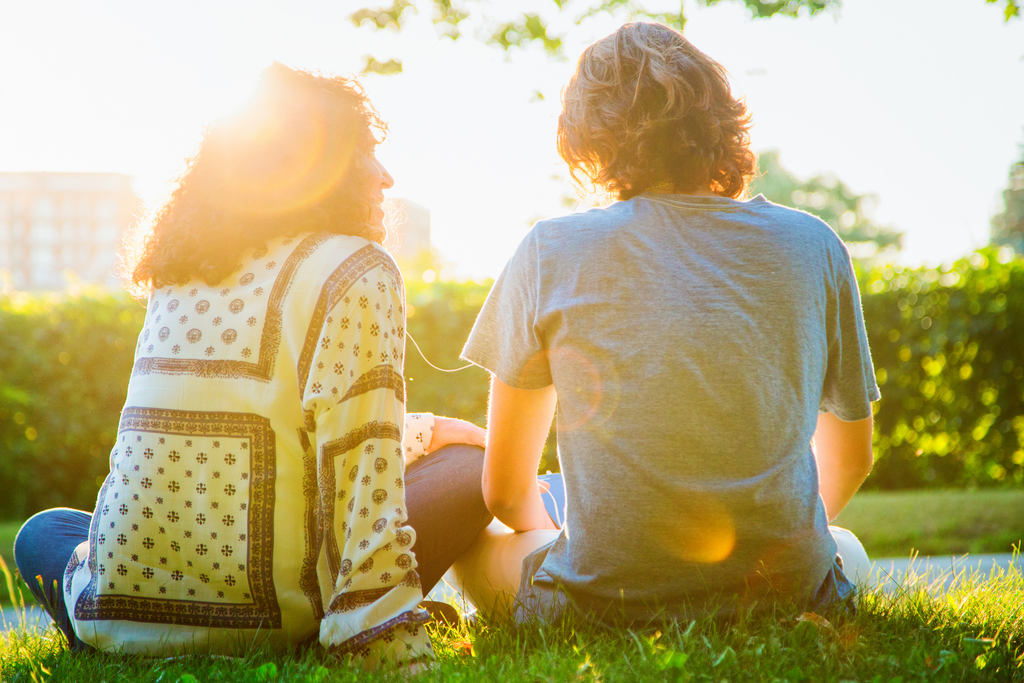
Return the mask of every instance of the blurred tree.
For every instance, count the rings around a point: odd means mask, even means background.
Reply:
[[[428,12],[431,20],[441,36],[455,40],[462,37],[466,20],[475,25],[475,33],[481,40],[507,51],[511,48],[539,44],[553,57],[563,57],[563,42],[565,31],[554,26],[577,26],[598,15],[611,14],[620,16],[624,19],[656,21],[682,29],[686,21],[686,8],[693,0],[678,0],[678,11],[661,9],[667,5],[650,0],[550,0],[550,4],[542,3],[550,10],[539,13],[516,11],[503,13],[497,10],[498,3],[482,3],[477,0],[393,0],[389,6],[361,8],[349,17],[356,26],[368,25],[377,30],[402,31],[410,16],[422,11]],[[814,15],[825,10],[838,10],[842,0],[695,0],[697,6],[710,6],[725,2],[743,4],[754,19],[782,16]],[[400,72],[402,64],[395,59],[383,63],[368,56],[366,72],[386,74]],[[1022,0],[985,0],[989,3],[1005,3],[1005,21],[1020,16]],[[380,64],[397,65],[384,70],[371,68]],[[505,7],[514,7],[516,3],[504,3]]]
[[[380,75],[390,75],[402,72],[403,68],[402,64],[399,60],[391,59],[385,62],[382,62],[367,54],[364,58],[364,64],[362,69],[362,73],[372,73]]]
[[[564,30],[556,29],[553,24],[577,26],[598,15],[613,14],[634,20],[656,21],[682,29],[686,21],[685,0],[678,2],[678,11],[655,9],[649,0],[550,0],[549,11],[541,13],[516,11],[498,11],[494,3],[481,3],[476,0],[393,0],[389,6],[361,8],[349,17],[355,26],[367,25],[376,30],[402,31],[409,17],[422,11],[427,12],[441,36],[456,40],[462,37],[465,26],[472,22],[475,34],[482,41],[507,51],[515,47],[526,47],[532,44],[541,45],[552,57],[564,57],[563,48]],[[814,15],[824,10],[838,8],[841,0],[697,0],[697,5],[710,6],[724,2],[743,3],[754,18],[766,18],[774,16],[797,16],[803,13]],[[386,71],[370,68],[365,72],[390,73],[400,71],[400,63],[393,59],[383,63],[369,56],[365,61],[367,66],[397,63],[398,67]],[[514,7],[514,3],[506,3],[505,7]]]
[[[1005,3],[1004,14],[1005,21],[1010,21],[1012,18],[1019,17],[1021,13],[1021,9],[1022,5],[1021,0],[1001,0]],[[1001,1],[999,0],[986,0],[989,4],[998,3]]]
[[[1022,146],[1022,158],[1011,167],[1009,185],[1004,193],[1005,210],[993,218],[991,229],[992,240],[993,244],[1012,246],[1018,254],[1024,254],[1024,146]]]
[[[761,193],[772,202],[806,211],[819,217],[831,226],[846,243],[853,245],[873,245],[874,252],[887,249],[900,250],[902,234],[888,227],[879,226],[868,216],[874,199],[872,195],[858,195],[833,175],[816,175],[805,181],[799,180],[782,166],[778,150],[769,150],[758,155],[759,176],[750,184],[751,194]]]

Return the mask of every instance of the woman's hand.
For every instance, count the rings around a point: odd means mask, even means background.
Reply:
[[[426,447],[426,453],[430,453],[444,446],[454,444],[466,444],[478,446],[484,449],[486,442],[486,431],[470,422],[454,418],[434,416],[434,427],[430,444]]]

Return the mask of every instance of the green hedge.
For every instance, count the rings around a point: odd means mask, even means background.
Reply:
[[[116,296],[93,290],[81,296],[0,296],[0,492],[0,518],[23,518],[36,511],[61,505],[92,509],[100,480],[107,474],[109,452],[114,439],[132,365],[135,343],[146,311],[126,295]]]
[[[1004,487],[1024,485],[1024,260],[1006,258],[1006,253],[986,249],[944,270],[881,268],[860,272],[866,321],[883,398],[876,406],[876,467],[866,486],[884,489],[956,486]],[[40,509],[62,505],[91,509],[99,480],[107,473],[107,456],[114,437],[144,308],[126,296],[93,291],[77,296],[0,296],[0,491],[0,518],[22,518]],[[408,275],[409,331],[430,361],[446,369],[462,366],[457,356],[489,288],[489,284],[425,283]],[[428,410],[484,423],[488,374],[476,367],[447,374],[428,367],[409,342],[406,365],[409,410]],[[558,468],[549,440],[541,470]]]
[[[410,274],[407,278],[407,327],[410,339],[418,343],[426,359],[438,367],[450,370],[463,367],[467,364],[459,358],[459,354],[490,288],[490,284],[467,283],[463,284],[437,282],[427,285]],[[425,362],[412,341],[407,341],[405,371],[408,399],[407,408],[412,411],[423,411],[464,418],[483,425],[486,415],[489,374],[475,365],[455,372],[442,372],[431,367]]]
[[[1014,258],[1011,250],[984,249],[944,270],[880,268],[860,273],[864,311],[874,362],[883,397],[876,407],[875,453],[877,466],[865,485],[882,489],[951,486],[1019,486],[1024,484],[1024,258]]]

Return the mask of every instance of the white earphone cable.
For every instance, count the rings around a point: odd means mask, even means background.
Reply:
[[[463,366],[453,369],[447,369],[436,366],[427,359],[416,341],[411,334],[407,330],[406,334],[408,338],[413,344],[421,357],[427,365],[436,370],[447,373],[455,373],[469,368],[474,366],[474,363],[469,363]]]

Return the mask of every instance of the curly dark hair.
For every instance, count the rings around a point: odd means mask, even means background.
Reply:
[[[158,210],[152,223],[126,239],[124,271],[128,287],[136,296],[145,296],[151,287],[182,284],[196,277],[214,286],[235,269],[246,250],[257,248],[273,237],[315,231],[361,236],[381,244],[387,233],[379,220],[380,190],[369,186],[368,161],[386,133],[386,126],[356,79],[344,76],[324,77],[275,63],[264,71],[254,99],[240,114],[217,122],[207,129],[197,152],[191,157],[169,200]]]
[[[755,170],[755,157],[749,148],[750,116],[743,101],[732,96],[725,69],[696,48],[677,31],[659,23],[627,23],[611,35],[586,48],[562,97],[563,110],[559,118],[557,146],[577,184],[585,188],[586,181],[626,200],[649,189],[662,187],[684,193],[708,189],[724,197],[739,197]]]

